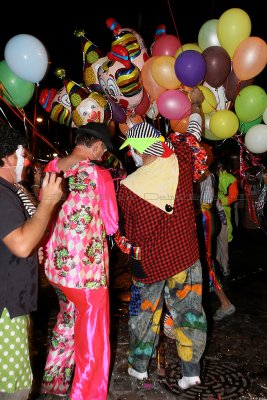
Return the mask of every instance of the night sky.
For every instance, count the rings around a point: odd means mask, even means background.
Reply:
[[[186,43],[197,42],[199,29],[207,21],[214,18],[218,19],[224,11],[234,7],[240,8],[247,12],[251,20],[252,26],[251,36],[258,36],[266,40],[266,14],[263,10],[262,0],[231,1],[227,0],[204,0],[200,1],[180,0],[151,0],[120,1],[101,0],[77,2],[73,1],[67,6],[64,1],[54,0],[56,1],[39,2],[32,6],[23,1],[14,5],[13,1],[5,2],[6,12],[2,11],[1,18],[0,36],[1,60],[4,59],[4,49],[7,41],[17,34],[26,33],[37,37],[45,46],[49,55],[50,66],[47,74],[40,83],[41,87],[54,87],[59,89],[62,85],[60,80],[54,76],[54,72],[57,67],[65,68],[69,78],[80,83],[82,79],[82,54],[80,40],[74,36],[74,30],[79,29],[84,29],[87,37],[103,51],[108,52],[111,46],[112,32],[106,27],[106,19],[113,16],[123,28],[128,27],[134,29],[143,37],[148,49],[153,41],[156,27],[161,24],[165,24],[169,34],[176,34],[176,28],[182,44]],[[15,23],[12,19],[16,17],[20,20]]]

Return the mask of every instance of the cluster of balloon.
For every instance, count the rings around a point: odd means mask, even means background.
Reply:
[[[13,107],[22,108],[28,104],[34,93],[35,87],[35,83],[39,83],[44,77],[47,71],[48,65],[48,55],[46,49],[40,40],[31,35],[25,34],[14,35],[6,44],[4,51],[4,59],[0,63],[0,78],[2,89],[4,99]]]
[[[55,75],[59,78],[63,80],[66,91],[68,95],[71,106],[71,110],[72,120],[76,127],[79,127],[88,123],[89,122],[98,122],[103,123],[107,125],[111,121],[112,115],[111,107],[107,101],[100,93],[91,91],[66,77],[66,72],[63,68],[59,68],[55,70]]]
[[[255,77],[265,68],[267,61],[267,46],[265,41],[258,37],[250,36],[252,27],[249,15],[243,10],[239,8],[231,8],[223,13],[218,20],[214,19],[205,22],[199,31],[198,38],[198,45],[203,50],[202,54],[206,62],[207,69],[205,74],[203,86],[207,87],[215,95],[216,103],[214,107],[214,100],[209,92],[209,100],[205,94],[205,98],[213,109],[205,114],[205,131],[203,136],[211,140],[220,140],[229,138],[236,134],[239,129],[241,133],[251,134],[252,127],[254,146],[249,141],[248,150],[256,152],[265,148],[261,141],[262,133],[261,123],[263,113],[267,105],[267,99],[266,92],[261,87],[253,85]]]
[[[75,36],[81,39],[82,46],[83,60],[83,80],[86,87],[91,91],[95,91],[105,96],[102,87],[99,82],[98,77],[98,70],[101,65],[107,60],[107,56],[91,41],[85,37],[85,30],[76,30],[74,33]],[[112,118],[114,122],[124,122],[126,117],[123,109],[111,99],[107,99],[112,109]]]

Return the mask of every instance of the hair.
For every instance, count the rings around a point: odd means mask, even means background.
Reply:
[[[98,141],[100,141],[100,139],[95,137],[96,136],[89,135],[89,134],[85,132],[81,132],[80,134],[79,130],[75,138],[75,145],[81,145],[85,146],[89,148],[93,146],[92,145]]]
[[[25,138],[23,134],[19,131],[11,127],[6,124],[0,124],[0,166],[2,167],[4,164],[2,158],[12,155],[17,149],[19,145],[25,145]]]

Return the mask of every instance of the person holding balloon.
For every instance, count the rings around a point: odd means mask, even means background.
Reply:
[[[178,354],[182,363],[182,377],[178,381],[178,387],[184,390],[200,383],[200,361],[206,345],[206,318],[202,305],[202,267],[200,261],[193,203],[193,181],[195,173],[201,175],[205,169],[205,156],[198,152],[199,159],[194,163],[194,152],[200,139],[202,119],[201,104],[205,98],[199,88],[193,88],[190,94],[191,102],[191,115],[186,134],[181,135],[174,133],[168,141],[151,124],[144,122],[135,125],[127,131],[125,141],[120,149],[129,146],[133,158],[138,169],[121,182],[118,198],[124,224],[125,235],[131,244],[131,269],[132,275],[131,300],[129,306],[129,335],[130,339],[128,360],[129,364],[128,374],[140,380],[148,378],[148,366],[157,344],[164,301],[173,317]]]

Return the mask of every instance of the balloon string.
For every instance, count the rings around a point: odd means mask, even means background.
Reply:
[[[30,120],[17,108],[17,111],[6,101],[4,97],[0,94],[0,98],[10,109],[21,121],[24,121],[24,117],[31,128],[33,128],[34,133],[48,145],[56,152],[62,156],[64,155],[58,150],[43,136],[36,130],[34,132],[34,126]],[[5,88],[0,84],[0,86],[3,90]]]
[[[167,1],[169,8],[172,19],[176,33],[178,39],[180,40],[177,28],[173,14],[170,4],[170,1],[168,0]]]

